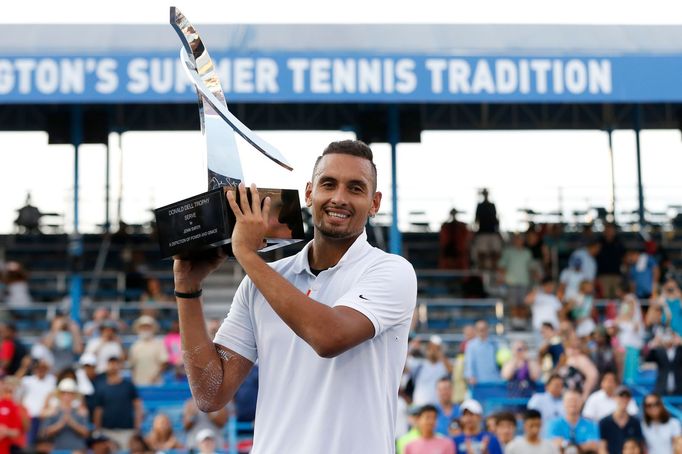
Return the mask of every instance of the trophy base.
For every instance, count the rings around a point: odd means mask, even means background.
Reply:
[[[221,187],[154,210],[158,239],[162,257],[167,258],[195,259],[213,257],[220,247],[231,257],[231,237],[236,219],[226,199],[225,192],[230,188]],[[258,252],[264,252],[290,245],[304,240],[304,232],[298,190],[287,189],[257,188],[262,200],[269,196],[271,200],[269,227],[265,234],[266,245]],[[251,199],[250,189],[247,188],[248,199]],[[239,202],[239,192],[235,192],[237,198]]]

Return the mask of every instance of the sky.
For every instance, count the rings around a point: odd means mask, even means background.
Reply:
[[[472,220],[479,188],[489,187],[505,230],[523,229],[524,215],[517,210],[527,206],[539,211],[563,209],[565,213],[597,206],[611,206],[611,173],[606,132],[594,131],[442,132],[425,131],[419,144],[405,144],[398,146],[399,217],[402,228],[409,228],[409,220],[427,220],[435,230],[453,206],[462,211],[461,220]],[[346,0],[342,3],[299,0],[295,1],[228,2],[200,1],[176,3],[198,28],[203,23],[519,23],[670,24],[681,15],[676,2],[578,1],[549,3],[537,1],[496,1],[450,2],[423,0],[418,3]],[[199,130],[195,132],[131,133],[110,137],[111,195],[110,219],[117,221],[116,201],[121,198],[121,218],[130,223],[143,223],[151,219],[150,209],[205,191],[204,162],[205,146]],[[70,227],[73,222],[73,149],[69,146],[47,145],[46,133],[0,133],[0,148],[3,152],[0,168],[0,232],[11,231],[15,213],[30,190],[34,203],[43,211],[63,214],[47,222],[63,221]],[[124,0],[115,2],[72,1],[50,2],[15,2],[6,7],[0,23],[167,23],[169,2]],[[242,142],[240,147],[246,180],[266,186],[303,188],[310,175],[314,159],[330,141],[353,137],[349,132],[276,132],[262,132],[263,137],[281,150],[296,168],[292,174],[279,169]],[[642,132],[642,166],[648,209],[665,212],[670,205],[681,205],[682,184],[677,176],[682,165],[682,138],[679,130]],[[81,231],[91,231],[104,221],[105,147],[100,145],[86,145],[80,150]],[[634,210],[637,202],[634,132],[617,130],[613,135],[617,211]],[[384,194],[383,212],[390,212],[390,150],[386,144],[372,144],[379,172],[379,188]]]

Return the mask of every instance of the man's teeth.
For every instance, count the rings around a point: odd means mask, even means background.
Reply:
[[[349,217],[348,215],[344,214],[337,213],[333,212],[328,212],[329,217],[330,216],[344,219]]]

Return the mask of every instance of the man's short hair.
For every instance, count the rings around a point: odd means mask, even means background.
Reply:
[[[553,323],[545,321],[545,322],[542,323],[542,327],[545,328],[549,328],[553,330],[555,330],[555,325],[554,327]]]
[[[557,379],[563,382],[563,378],[558,374],[556,373],[552,373],[548,378],[546,384],[548,384],[552,382],[553,380],[557,380]]]
[[[542,419],[541,413],[538,410],[534,409],[528,409],[524,411],[523,416],[523,420],[526,421],[536,419]]]
[[[546,275],[542,278],[541,283],[543,285],[551,283],[554,283],[554,280],[551,275]]]
[[[376,191],[377,185],[377,171],[375,163],[373,161],[373,153],[370,147],[362,141],[358,140],[344,140],[330,143],[316,160],[313,170],[313,181],[317,171],[318,165],[323,157],[330,154],[344,154],[367,159],[371,164],[373,176],[373,191]]]
[[[497,424],[501,422],[509,422],[515,425],[516,425],[516,419],[514,414],[510,412],[506,411],[501,411],[503,412],[496,413],[494,416],[496,425]]]
[[[417,418],[426,412],[432,412],[438,414],[438,410],[435,406],[430,404],[426,404],[426,405],[421,406],[416,413]]]

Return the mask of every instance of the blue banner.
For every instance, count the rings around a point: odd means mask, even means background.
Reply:
[[[228,102],[451,102],[474,103],[609,102],[682,102],[682,56],[564,56],[558,57],[488,56],[313,54],[213,54]],[[181,67],[178,54],[88,55],[0,56],[0,99],[5,103],[183,103],[196,101],[195,92]]]

